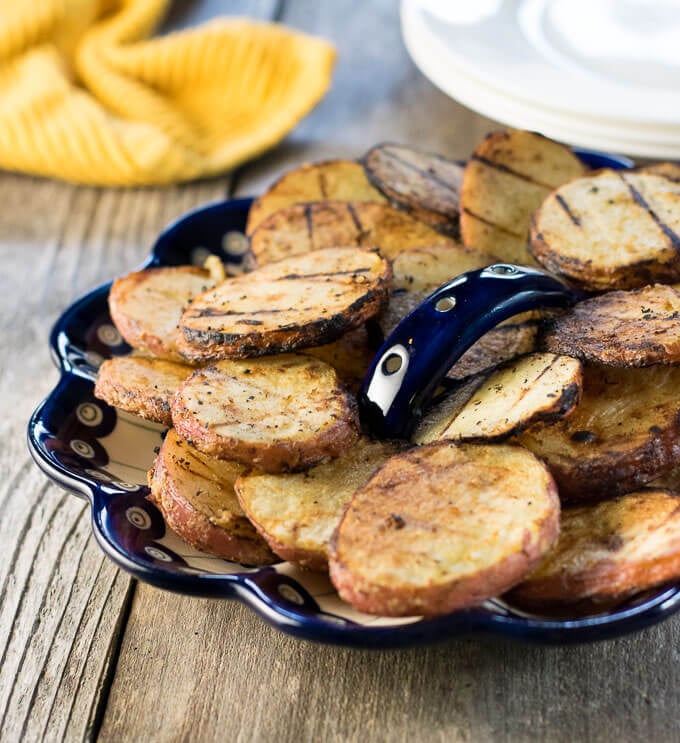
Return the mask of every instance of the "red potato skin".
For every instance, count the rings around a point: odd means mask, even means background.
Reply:
[[[159,462],[150,474],[151,492],[150,498],[162,512],[168,526],[185,541],[198,550],[225,559],[249,565],[269,565],[279,561],[263,541],[256,541],[251,538],[237,536],[211,523],[207,517],[192,506],[176,489],[164,466]],[[160,488],[161,479],[165,487]]]
[[[366,613],[397,617],[415,615],[431,617],[447,614],[462,609],[477,606],[486,600],[502,594],[528,574],[538,563],[550,544],[556,540],[559,532],[559,509],[543,522],[539,539],[531,546],[527,531],[522,553],[509,556],[498,565],[447,585],[425,586],[413,589],[407,593],[401,592],[397,594],[387,587],[364,584],[361,578],[349,572],[338,559],[335,550],[335,539],[331,543],[331,553],[335,555],[329,564],[331,580],[341,598],[358,610]],[[554,495],[557,500],[557,492],[554,488]]]
[[[193,363],[181,355],[177,349],[169,347],[165,339],[151,332],[120,308],[125,305],[126,295],[134,286],[145,282],[148,272],[155,269],[145,269],[130,274],[114,282],[111,288],[108,300],[111,317],[116,327],[126,342],[134,348],[147,352],[156,357],[184,363]],[[183,266],[184,271],[208,278],[208,273],[202,268],[191,266]],[[181,336],[178,328],[175,343],[180,340]]]
[[[291,443],[281,442],[272,442],[260,445],[247,443],[234,438],[216,435],[211,429],[204,427],[189,415],[183,415],[178,405],[173,410],[173,424],[179,435],[191,445],[206,454],[220,458],[231,460],[260,469],[270,474],[301,471],[321,462],[326,458],[333,458],[347,450],[358,440],[359,434],[353,410],[347,420],[339,420],[312,440]]]
[[[509,601],[518,605],[534,608],[549,608],[578,602],[587,599],[600,604],[608,599],[623,599],[640,591],[645,590],[672,580],[677,580],[680,575],[680,552],[661,558],[623,565],[613,562],[602,562],[585,573],[577,576],[564,576],[528,581],[510,591],[506,596]]]
[[[538,532],[532,541],[530,532],[525,530],[522,551],[509,555],[497,564],[463,578],[433,585],[414,586],[408,589],[401,587],[397,589],[367,581],[362,575],[354,573],[343,561],[338,549],[338,538],[342,524],[353,505],[353,500],[347,504],[342,518],[331,539],[329,549],[329,569],[331,581],[342,599],[346,601],[354,608],[365,613],[396,617],[418,615],[433,617],[480,605],[486,600],[502,594],[518,583],[533,570],[559,535],[560,503],[555,483],[546,467],[546,494],[552,506],[539,524]],[[433,447],[436,443],[425,446]],[[427,447],[417,447],[421,450]]]

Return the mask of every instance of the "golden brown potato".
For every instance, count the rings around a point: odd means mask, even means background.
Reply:
[[[184,309],[193,298],[215,285],[207,270],[191,266],[150,268],[135,272],[114,281],[109,294],[109,307],[112,320],[123,337],[130,345],[146,354],[174,361],[186,361],[176,348],[179,338],[178,323]]]
[[[486,374],[471,379],[433,408],[418,425],[412,438],[414,443],[423,444],[437,440],[484,441],[499,441],[517,434],[538,422],[551,422],[565,417],[571,413],[580,399],[582,383],[581,363],[575,358],[548,353],[537,353],[525,356]]]
[[[505,261],[533,266],[535,262],[527,247],[531,216],[553,189],[585,172],[585,167],[569,148],[533,132],[518,130],[507,130],[490,134],[476,149],[465,168],[461,193],[461,234],[465,245],[494,253]]]
[[[446,158],[401,145],[385,143],[371,148],[362,159],[362,164],[371,183],[388,198],[391,204],[442,233],[456,238],[459,234],[460,193],[462,182],[463,166]]]
[[[94,393],[99,398],[111,405],[164,425],[170,426],[172,422],[170,404],[173,396],[181,383],[194,371],[194,367],[163,360],[132,355],[105,360],[99,368]]]
[[[267,217],[277,211],[295,203],[334,200],[385,202],[385,197],[369,183],[361,164],[348,160],[331,160],[317,163],[308,163],[286,173],[273,184],[265,193],[255,200],[249,212],[246,232],[249,236]]]
[[[524,605],[540,606],[570,603],[586,599],[601,601],[614,597],[621,597],[647,589],[668,581],[680,579],[680,495],[666,491],[649,489],[640,491],[594,505],[586,505],[563,510],[560,520],[560,535],[558,541],[531,575],[510,593],[509,598]]]
[[[242,511],[234,490],[234,484],[243,468],[237,463],[217,460],[198,451],[183,441],[172,428],[167,433],[149,478],[152,500],[161,511],[168,525],[183,539],[197,549],[230,560],[251,565],[269,564],[277,560]]]
[[[569,311],[553,320],[544,335],[543,342],[546,348],[558,353],[569,354],[591,362],[617,366],[647,366],[655,364],[672,364],[680,362],[680,292],[674,287],[659,284],[632,291],[615,291],[581,302]]]
[[[331,247],[352,245],[374,247],[385,257],[391,259],[407,248],[446,242],[446,238],[427,225],[385,204],[335,201],[295,204],[274,213],[261,223],[251,236],[251,251],[256,265],[263,265],[281,260],[294,255]]]
[[[524,578],[557,538],[559,505],[554,483],[546,467],[524,448],[504,445],[483,446],[436,442],[393,457],[356,491],[330,543],[330,576],[341,597],[360,611],[391,616],[442,614],[478,604],[502,592]]]
[[[376,252],[354,247],[337,247],[292,257],[227,280],[214,289],[197,297],[181,316],[180,323],[182,338],[179,348],[184,355],[195,361],[260,356],[315,346],[334,341],[344,333],[362,324],[369,318],[379,313],[387,300],[391,279],[390,265]]]
[[[328,564],[328,543],[335,528],[339,522],[344,509],[357,487],[364,484],[373,472],[402,447],[395,443],[372,441],[362,438],[346,452],[334,460],[320,464],[303,473],[295,474],[268,475],[256,472],[242,475],[236,482],[236,490],[241,506],[275,553],[284,559],[310,569],[325,570]]]
[[[259,468],[270,473],[300,470],[346,451],[358,438],[358,423],[355,403],[339,384],[336,373],[330,366],[315,358],[303,355],[282,354],[277,356],[247,360],[221,361],[193,373],[179,388],[172,402],[173,424],[181,436],[204,453]]]
[[[639,288],[654,282],[669,283],[680,280],[680,184],[658,175],[604,169],[567,183],[549,196],[534,215],[531,231],[531,252],[542,265],[586,290],[595,291]]]
[[[631,491],[672,470],[680,452],[680,400],[677,393],[680,388],[680,367],[658,366],[636,369],[584,366],[582,399],[570,416],[556,424],[532,428],[517,439],[547,463],[558,485],[560,497],[565,502],[595,500]]]

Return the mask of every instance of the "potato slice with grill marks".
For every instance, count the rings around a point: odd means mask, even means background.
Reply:
[[[631,491],[669,472],[680,456],[680,401],[677,396],[680,385],[680,367],[654,366],[641,369],[584,366],[582,399],[570,416],[553,425],[533,428],[519,436],[518,441],[546,461],[558,485],[561,498],[565,503],[601,499]]]
[[[238,478],[235,487],[241,506],[275,553],[284,559],[310,569],[327,570],[329,540],[355,490],[366,482],[373,472],[389,458],[404,447],[396,443],[373,441],[362,438],[353,447],[336,459],[299,474],[267,475],[260,473],[247,473]]]
[[[662,490],[649,489],[632,493],[594,505],[588,505],[562,510],[559,539],[532,574],[509,594],[508,598],[522,605],[543,606],[570,603],[588,599],[600,602],[612,598],[621,598],[672,580],[680,580],[680,495]]]
[[[558,531],[559,505],[555,485],[546,467],[525,448],[504,445],[482,446],[438,442],[394,456],[355,492],[330,543],[330,576],[341,597],[360,611],[392,616],[442,614],[478,604],[506,590],[523,578],[555,541]]]
[[[256,264],[263,265],[277,261],[290,256],[324,248],[346,245],[368,246],[378,248],[383,256],[391,259],[404,249],[421,245],[429,245],[446,242],[447,238],[423,223],[385,204],[366,203],[345,201],[322,201],[314,203],[296,204],[277,211],[261,223],[251,236],[251,250]]]
[[[164,425],[170,426],[172,421],[170,404],[173,396],[181,383],[194,371],[194,367],[164,360],[131,355],[105,360],[99,368],[94,393],[99,398],[111,405]]]
[[[221,461],[201,453],[183,441],[172,428],[167,433],[149,477],[151,499],[162,512],[167,524],[184,540],[199,550],[230,560],[251,565],[270,564],[278,560],[244,514],[234,491],[234,483],[243,470],[242,466],[234,462]]]
[[[369,150],[361,160],[370,182],[388,198],[391,204],[432,227],[437,231],[455,238],[459,235],[460,189],[462,184],[463,166],[446,158],[401,145],[386,143],[377,145]]]
[[[182,353],[192,360],[253,357],[329,343],[379,313],[387,300],[391,278],[390,265],[376,252],[353,247],[338,247],[296,256],[225,281],[214,289],[196,298],[182,315],[180,326],[183,336],[179,345]]]
[[[261,196],[254,201],[249,212],[246,232],[249,236],[266,218],[275,212],[295,203],[334,200],[385,202],[385,196],[368,181],[361,163],[349,160],[331,160],[315,163],[308,163],[286,173],[279,179]]]
[[[470,380],[427,414],[417,427],[413,437],[414,443],[421,444],[447,439],[469,441],[498,441],[517,434],[538,422],[555,421],[568,415],[578,403],[581,394],[582,380],[581,364],[576,358],[547,353],[535,353],[509,363],[487,375]]]
[[[270,473],[300,470],[345,452],[358,438],[358,421],[355,401],[342,388],[332,367],[315,358],[304,355],[283,354],[278,356],[257,359],[219,362],[194,372],[179,388],[172,402],[173,424],[181,436],[205,453],[256,467]]]
[[[461,233],[464,244],[497,254],[505,261],[533,266],[535,262],[527,247],[531,216],[553,189],[585,172],[585,166],[568,147],[535,133],[521,130],[508,130],[491,134],[477,147],[465,169],[461,193]]]
[[[639,288],[654,282],[671,283],[680,279],[680,184],[658,175],[604,169],[566,184],[549,196],[533,216],[530,251],[547,269],[559,274],[584,289],[595,291]]]
[[[569,312],[554,319],[545,333],[543,340],[546,347],[555,352],[568,354],[593,362],[616,366],[647,366],[655,364],[675,364],[680,362],[680,292],[677,288],[665,285],[655,285],[632,291],[614,291],[579,303]]]
[[[189,266],[151,268],[129,274],[114,281],[109,294],[109,306],[112,320],[125,340],[132,346],[147,354],[173,361],[186,361],[176,348],[179,338],[178,323],[184,309],[193,298],[215,285],[207,270]]]

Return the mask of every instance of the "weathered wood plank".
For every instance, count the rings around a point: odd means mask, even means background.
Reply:
[[[324,647],[284,636],[253,617],[244,606],[164,595],[140,584],[135,599],[101,737],[106,742],[141,736],[158,741],[232,740],[300,743],[304,741],[499,741],[539,740],[546,741],[677,740],[680,621],[674,620],[630,638],[600,644],[559,648],[512,645],[488,639],[465,639],[431,647],[389,651],[366,651]]]
[[[49,328],[58,315],[74,298],[111,276],[140,264],[161,227],[194,206],[221,197],[226,187],[224,179],[171,189],[99,190],[4,174],[0,179],[0,257],[3,267],[0,289],[0,331],[6,353],[0,358],[0,395],[7,412],[0,421],[3,446],[0,455],[0,581],[0,725],[4,740],[86,738],[97,720],[102,694],[108,690],[107,667],[119,641],[121,619],[130,595],[131,581],[105,558],[91,537],[87,505],[49,484],[31,462],[25,447],[25,426],[33,408],[58,379],[47,346]]]

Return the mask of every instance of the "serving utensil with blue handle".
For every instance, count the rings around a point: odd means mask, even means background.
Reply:
[[[465,352],[484,334],[503,321],[520,313],[546,307],[567,307],[578,301],[579,295],[553,276],[539,269],[500,263],[463,274],[442,285],[400,322],[378,351],[362,383],[358,399],[361,421],[371,434],[381,438],[407,438],[430,402],[446,373]]]

